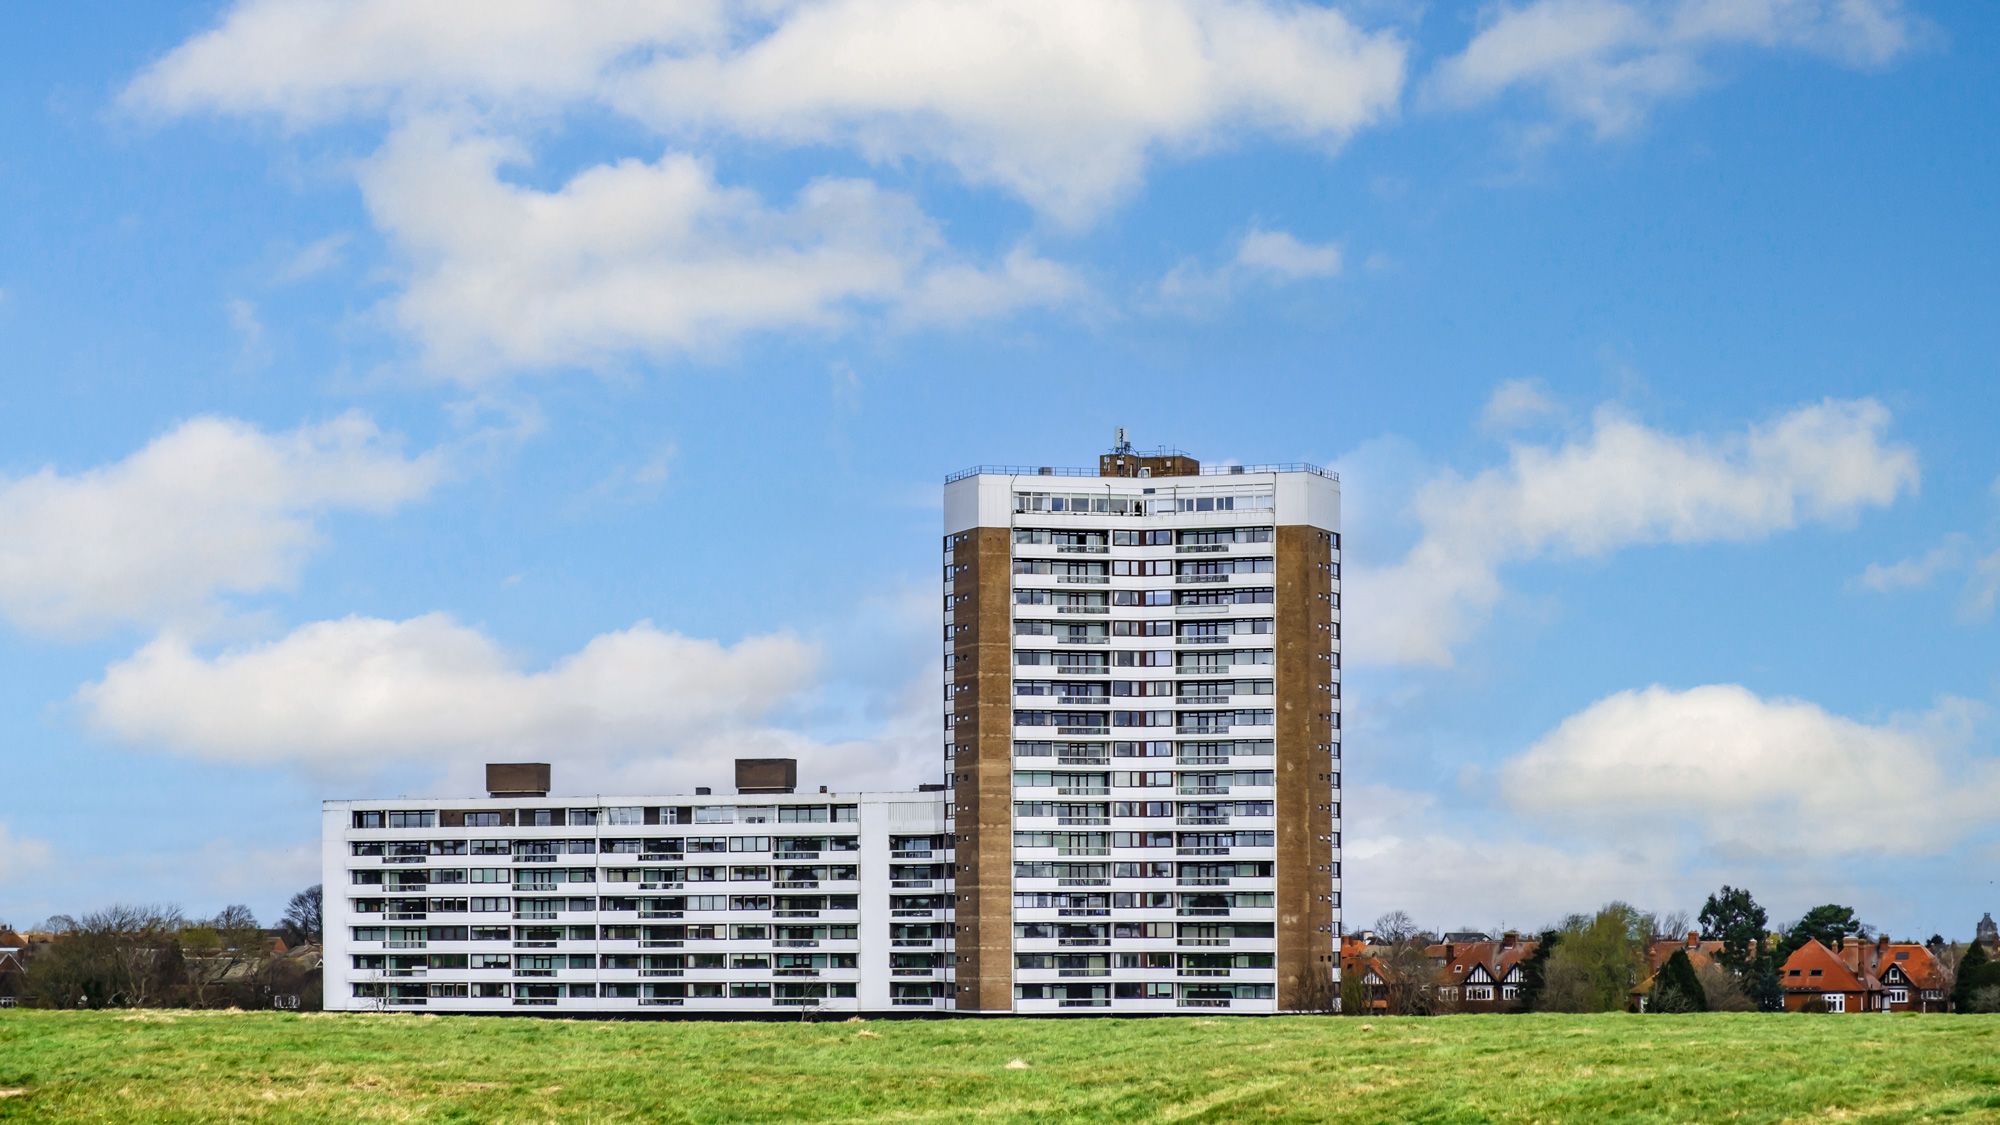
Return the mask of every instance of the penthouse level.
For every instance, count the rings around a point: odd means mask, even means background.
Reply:
[[[912,1012],[947,1006],[945,939],[951,924],[951,860],[940,792],[798,793],[791,759],[739,760],[734,794],[551,796],[547,765],[489,765],[487,797],[329,801],[324,804],[325,1002],[329,1010],[415,1009],[441,1012],[648,1013]]]

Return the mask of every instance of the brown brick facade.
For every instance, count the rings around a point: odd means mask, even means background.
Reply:
[[[1012,838],[1011,581],[1010,531],[1005,528],[981,527],[948,538],[954,570],[952,702],[956,849],[956,1006],[959,1010],[1010,1011],[1013,1006]]]
[[[1333,743],[1331,560],[1331,534],[1313,526],[1291,525],[1276,528],[1275,603],[1276,942],[1277,992],[1279,1010],[1298,1010],[1305,982],[1333,967],[1334,948],[1331,862]]]

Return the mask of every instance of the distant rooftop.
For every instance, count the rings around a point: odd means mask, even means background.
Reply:
[[[1230,464],[1202,466],[1184,451],[1164,447],[1147,451],[1134,451],[1129,448],[1115,449],[1105,454],[1098,467],[1087,467],[980,464],[949,474],[945,478],[946,484],[981,475],[1068,477],[1127,477],[1137,474],[1117,471],[1110,463],[1121,454],[1146,463],[1184,463],[1190,467],[1177,471],[1162,471],[1151,474],[1158,476],[1223,476],[1255,473],[1304,472],[1338,481],[1338,474],[1315,464],[1301,462],[1247,465]]]

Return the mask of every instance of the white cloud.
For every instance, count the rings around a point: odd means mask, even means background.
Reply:
[[[1336,276],[1342,268],[1342,250],[1337,243],[1308,243],[1285,231],[1253,228],[1239,240],[1230,259],[1218,268],[1206,268],[1191,258],[1178,264],[1158,283],[1158,297],[1168,305],[1201,311],[1229,298],[1247,284],[1277,285]]]
[[[810,645],[783,635],[752,638],[730,647],[660,631],[647,623],[598,637],[542,672],[523,671],[492,639],[441,614],[398,621],[356,617],[308,624],[277,640],[205,656],[177,637],[161,637],[119,663],[78,694],[94,726],[117,737],[220,761],[252,763],[298,759],[333,765],[424,755],[640,750],[708,731],[719,723],[757,720],[811,680],[818,657]]]
[[[1871,564],[1853,581],[1856,587],[1879,593],[1887,593],[1925,588],[1944,575],[1963,573],[1965,577],[1957,610],[1958,619],[1967,624],[1982,622],[1992,617],[2000,599],[2000,549],[1982,556],[1975,554],[1970,536],[1954,532],[1926,553],[1886,564]]]
[[[647,622],[599,636],[543,668],[527,668],[487,635],[438,613],[400,621],[358,617],[312,623],[267,642],[205,654],[172,635],[155,640],[78,691],[77,702],[93,730],[130,745],[232,764],[297,764],[322,773],[360,774],[387,768],[443,769],[453,785],[476,785],[480,762],[521,758],[557,763],[565,788],[586,784],[660,791],[699,782],[727,784],[728,761],[736,757],[799,757],[804,775],[853,784],[911,784],[921,762],[937,752],[935,673],[863,738],[821,740],[792,729],[782,720],[815,700],[822,661],[819,646],[786,634],[749,637],[730,646],[661,630]]]
[[[1498,433],[1505,432],[1561,413],[1561,408],[1550,396],[1541,381],[1533,379],[1513,379],[1504,381],[1497,386],[1482,410],[1479,423],[1482,430]]]
[[[337,267],[344,261],[349,235],[343,232],[337,232],[309,243],[290,255],[275,273],[274,280],[279,284],[291,284],[303,281]]]
[[[1859,722],[1796,699],[1764,699],[1737,685],[1708,685],[1679,692],[1659,686],[1611,695],[1570,718],[1500,770],[1501,791],[1513,808],[1540,818],[1558,818],[1615,839],[1669,840],[1686,832],[1717,854],[1758,856],[1935,854],[1952,846],[1972,829],[2000,821],[2000,760],[1966,754],[1962,748],[1971,714],[1966,704],[1950,703],[1919,719],[1875,725]]]
[[[1548,556],[1595,557],[1634,545],[1752,540],[1810,522],[1846,521],[1865,508],[1884,506],[1917,487],[1917,457],[1908,446],[1884,442],[1890,413],[1874,400],[1825,400],[1719,440],[1679,436],[1652,429],[1609,408],[1599,409],[1587,436],[1553,445],[1514,444],[1508,465],[1467,478],[1448,472],[1420,488],[1412,507],[1421,530],[1417,542],[1400,562],[1386,567],[1350,564],[1346,575],[1354,597],[1348,615],[1355,659],[1372,662],[1450,664],[1452,648],[1465,639],[1503,594],[1499,571],[1506,564]]]
[[[560,0],[408,4],[385,0],[242,0],[215,28],[188,41],[141,74],[127,91],[127,103],[157,112],[271,113],[297,125],[341,116],[471,106],[512,112],[605,102],[667,134],[714,129],[788,144],[842,144],[884,163],[914,157],[945,162],[971,182],[997,185],[1070,222],[1087,219],[1132,189],[1155,153],[1186,154],[1256,131],[1330,148],[1395,112],[1407,50],[1395,34],[1366,32],[1329,7],[1263,0],[801,0],[751,4],[599,2],[582,9]]]
[[[1253,229],[1240,242],[1235,259],[1238,266],[1285,280],[1330,277],[1340,272],[1342,261],[1341,250],[1337,244],[1309,244],[1284,231]]]
[[[1961,617],[1970,621],[1982,621],[1991,617],[2000,601],[2000,549],[1973,562],[1961,610]]]
[[[499,169],[523,154],[502,140],[456,137],[439,122],[425,121],[399,131],[362,174],[367,206],[410,263],[410,281],[395,310],[438,367],[466,379],[508,368],[594,363],[631,354],[666,355],[725,346],[744,332],[789,327],[836,329],[858,308],[887,308],[914,322],[960,319],[1060,301],[1082,289],[1066,270],[1021,250],[990,271],[951,256],[938,230],[911,199],[860,180],[821,179],[806,186],[789,208],[774,208],[751,191],[718,185],[702,160],[670,154],[653,163],[630,160],[588,168],[552,192],[503,181]]]
[[[1463,52],[1440,63],[1427,82],[1427,94],[1446,104],[1462,106],[1484,103],[1517,86],[1537,90],[1557,114],[1589,123],[1599,135],[1617,134],[1636,126],[1657,102],[1689,93],[1709,81],[1709,59],[1731,48],[1802,51],[1855,67],[1883,66],[1913,49],[1921,29],[1898,0],[1535,0],[1523,5],[1504,4],[1495,8]]]
[[[275,115],[297,126],[359,113],[389,112],[471,100],[508,103],[588,99],[598,90],[610,67],[636,53],[699,41],[724,30],[724,4],[717,0],[590,0],[587,4],[553,0],[243,0],[231,7],[218,25],[182,44],[143,71],[125,91],[127,104],[168,115],[202,111]]]
[[[1870,564],[1855,581],[1860,587],[1879,593],[1925,587],[1942,574],[1964,566],[1968,541],[1963,535],[1952,535],[1939,545],[1926,553],[1887,564]]]
[[[225,302],[224,309],[231,328],[237,338],[239,363],[246,367],[258,367],[269,361],[270,353],[265,341],[265,329],[254,303],[242,298],[233,298]]]
[[[1402,910],[1432,929],[1502,927],[1535,930],[1618,899],[1647,909],[1670,910],[1699,899],[1707,877],[1686,867],[1684,857],[1668,842],[1635,839],[1609,845],[1537,840],[1510,826],[1470,828],[1462,815],[1445,813],[1432,795],[1382,785],[1350,787],[1343,796],[1343,895],[1348,928],[1362,928],[1390,910]]]
[[[0,822],[0,887],[18,881],[50,865],[53,859],[53,850],[47,842],[34,838],[16,835],[5,822]],[[17,920],[17,924],[26,925],[25,920]]]
[[[288,587],[319,540],[318,517],[335,510],[385,512],[426,495],[442,475],[441,455],[404,456],[395,439],[355,412],[327,422],[272,435],[242,421],[204,416],[185,423],[119,462],[67,476],[50,467],[17,479],[0,476],[0,613],[22,628],[50,634],[80,634],[118,623],[155,624],[203,616],[215,611],[217,597]]]

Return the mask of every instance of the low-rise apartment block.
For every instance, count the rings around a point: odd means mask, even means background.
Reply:
[[[739,760],[737,793],[618,797],[550,797],[547,765],[492,765],[484,798],[328,801],[324,808],[325,1005],[334,1010],[772,1013],[810,1008],[833,1012],[936,1010],[943,1007],[951,852],[936,791],[868,793],[797,792],[789,760]]]

